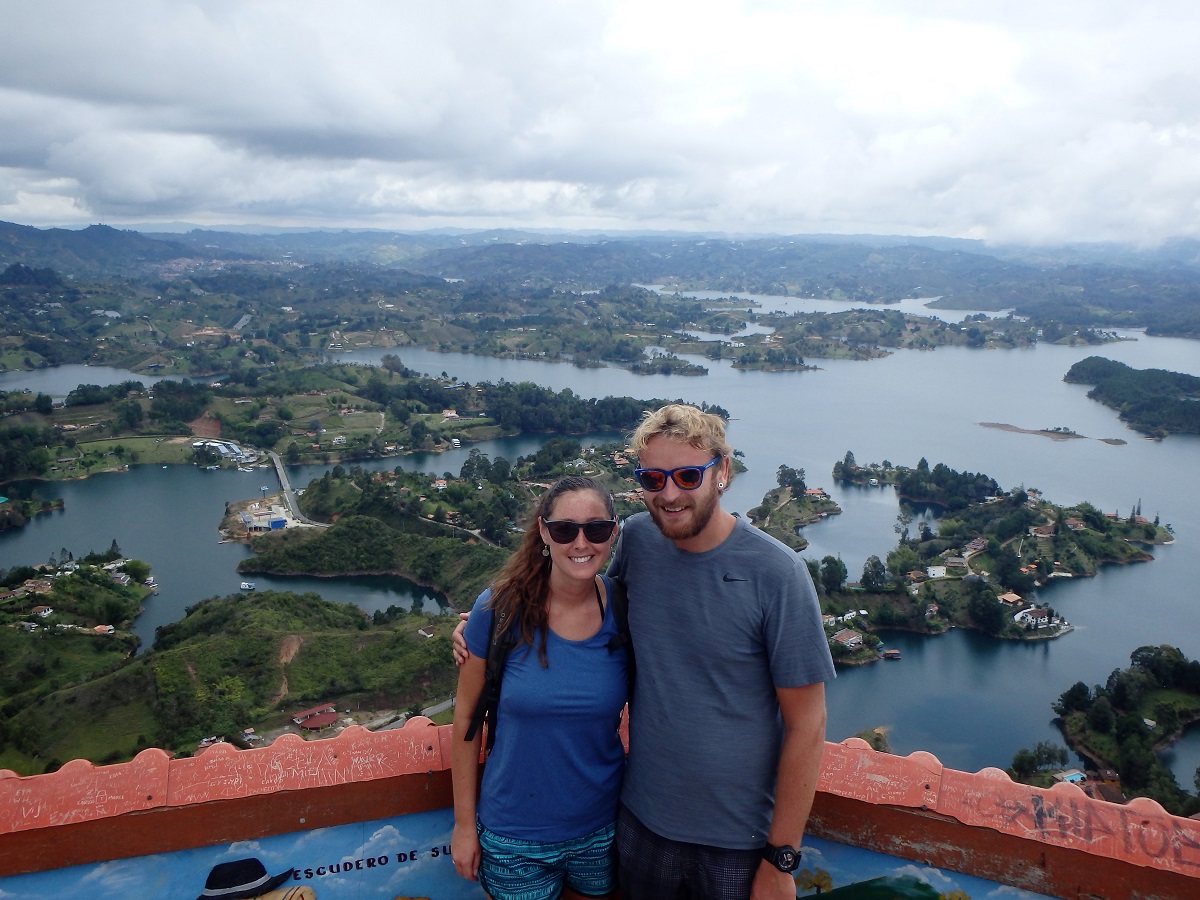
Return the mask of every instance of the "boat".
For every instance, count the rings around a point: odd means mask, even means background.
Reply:
[[[883,651],[883,658],[889,660],[901,660],[901,652],[897,649],[888,649]]]
[[[256,588],[256,584],[253,582],[249,582],[243,581],[240,585],[241,590],[250,591],[254,591]]]

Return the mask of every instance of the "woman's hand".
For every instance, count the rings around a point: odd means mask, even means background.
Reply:
[[[469,659],[471,655],[466,643],[463,633],[470,613],[459,613],[460,621],[452,634],[453,654],[455,664],[460,667]]]
[[[474,823],[468,822],[461,825],[456,823],[452,833],[451,849],[453,862],[458,875],[470,881],[477,881],[481,852],[477,831]]]

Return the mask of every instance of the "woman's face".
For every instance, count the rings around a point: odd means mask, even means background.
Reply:
[[[615,527],[607,538],[599,543],[590,542],[582,529],[578,529],[572,540],[566,544],[557,543],[552,539],[544,521],[539,521],[539,529],[542,540],[550,549],[550,557],[555,574],[572,579],[591,580],[606,565],[617,531]],[[556,499],[546,520],[584,523],[600,520],[611,520],[612,516],[603,498],[594,490],[579,490],[566,493]]]

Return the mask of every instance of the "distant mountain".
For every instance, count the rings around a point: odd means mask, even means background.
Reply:
[[[906,297],[937,297],[944,308],[1011,311],[1057,327],[1051,340],[1071,339],[1073,329],[1147,327],[1152,333],[1200,338],[1200,242],[1180,239],[1153,249],[1111,245],[1076,245],[1054,248],[999,246],[951,238],[859,235],[811,235],[740,238],[663,234],[550,233],[509,229],[460,233],[353,230],[286,231],[267,234],[205,230],[149,235],[95,225],[81,231],[36,228],[0,223],[0,271],[14,263],[53,269],[64,276],[157,276],[170,261],[190,259],[228,264],[220,267],[238,285],[237,262],[259,260],[277,264],[338,266],[361,271],[338,276],[351,281],[387,270],[493,285],[515,291],[592,290],[615,284],[646,283],[737,293],[785,294],[843,300],[849,303],[893,303]]]
[[[103,225],[93,225],[81,230],[45,229],[0,222],[0,270],[18,262],[32,268],[51,268],[64,276],[92,277],[137,275],[170,260],[192,257],[196,252],[183,244],[151,238],[134,231],[122,231]]]
[[[308,264],[337,262],[365,265],[402,266],[410,259],[421,256],[433,249],[463,245],[463,239],[458,236],[441,234],[408,234],[399,232],[334,230],[289,231],[269,234],[197,229],[182,233],[163,233],[154,235],[155,239],[191,248],[191,252],[203,255],[222,254],[235,254],[269,260]]]

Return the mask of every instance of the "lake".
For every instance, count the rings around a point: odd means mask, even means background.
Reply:
[[[1006,352],[941,347],[933,351],[902,351],[876,361],[811,360],[819,370],[791,373],[738,372],[725,361],[703,360],[708,377],[637,376],[620,369],[579,369],[567,364],[495,359],[414,349],[395,350],[408,367],[429,374],[449,373],[462,381],[529,381],[584,396],[624,395],[717,403],[731,412],[729,436],[748,466],[725,495],[726,508],[744,512],[760,503],[782,464],[805,469],[808,485],[824,487],[845,512],[806,529],[807,557],[839,556],[855,580],[869,555],[884,557],[895,545],[896,496],[890,489],[838,486],[831,479],[832,465],[850,450],[860,464],[885,460],[912,466],[922,457],[961,470],[987,473],[1008,489],[1019,485],[1042,490],[1049,501],[1065,505],[1084,500],[1125,516],[1140,502],[1144,516],[1171,524],[1179,537],[1174,545],[1154,548],[1155,562],[1107,569],[1094,579],[1061,580],[1038,594],[1077,627],[1060,640],[1031,643],[996,642],[958,629],[936,638],[885,634],[887,646],[902,649],[902,660],[842,671],[829,689],[829,739],[838,740],[870,727],[886,727],[895,753],[928,750],[949,766],[969,771],[1007,766],[1016,750],[1046,739],[1061,744],[1050,703],[1075,682],[1100,684],[1142,644],[1172,644],[1194,659],[1200,657],[1200,553],[1200,494],[1195,485],[1200,437],[1187,435],[1151,442],[1124,428],[1114,412],[1086,398],[1087,387],[1061,381],[1077,360],[1096,354],[1140,368],[1157,367],[1200,376],[1200,343],[1128,333],[1132,339],[1099,347],[1042,346]],[[136,629],[148,641],[155,626],[177,618],[187,604],[237,589],[236,563],[248,553],[241,544],[218,544],[216,530],[225,502],[257,496],[261,485],[276,486],[273,472],[204,472],[192,467],[136,469],[73,483],[9,486],[6,491],[65,497],[66,508],[0,539],[0,566],[43,561],[64,546],[76,553],[107,548],[115,537],[125,552],[150,562],[163,591],[149,601]],[[307,589],[370,609],[419,601],[430,610],[439,600],[397,580],[257,578],[260,587]],[[370,466],[457,472],[470,447],[461,450],[378,461]],[[1188,789],[1200,760],[1200,729],[1192,729],[1170,757],[1180,785]],[[532,453],[544,436],[475,445],[492,457]],[[981,426],[988,421],[1031,429],[1066,426],[1084,437],[1062,441]],[[340,361],[376,364],[384,350],[338,354]],[[764,303],[799,309],[821,301],[758,297]],[[291,475],[298,486],[321,474],[325,467],[304,467]],[[0,387],[21,386],[20,373],[4,373]],[[1101,442],[1109,437],[1128,441],[1116,446]]]

